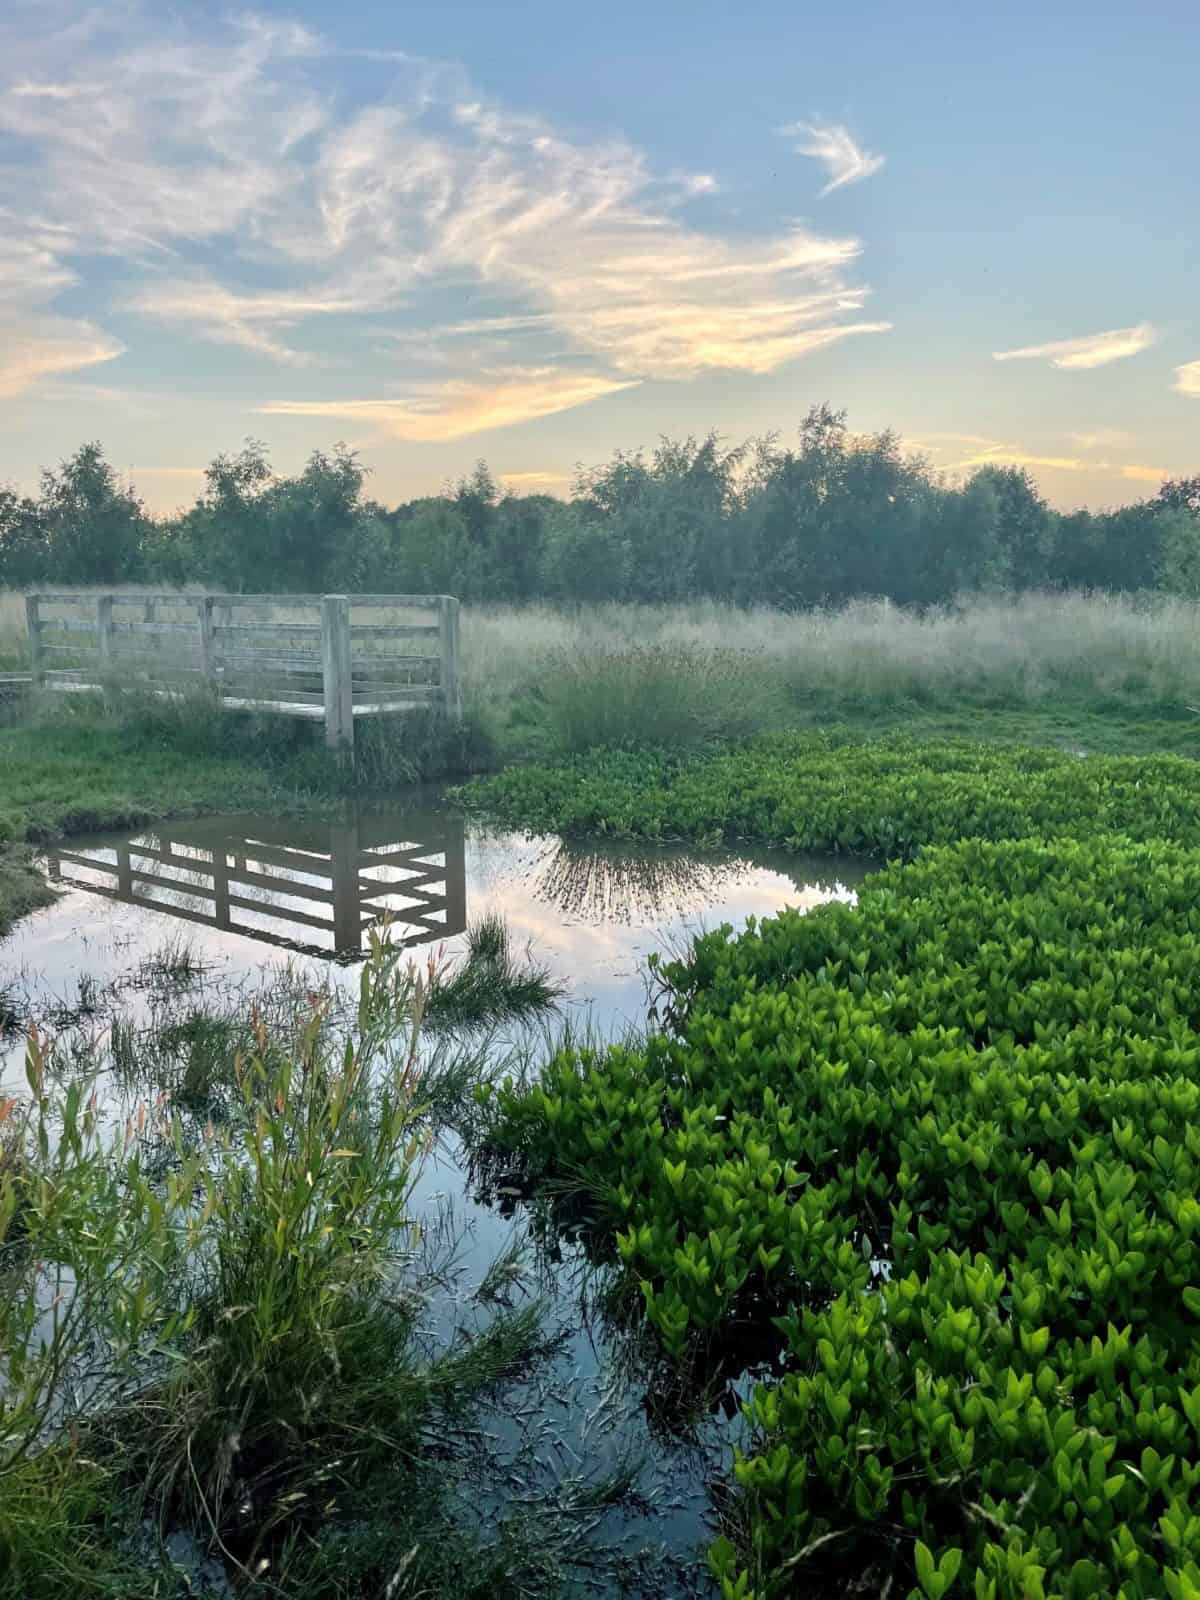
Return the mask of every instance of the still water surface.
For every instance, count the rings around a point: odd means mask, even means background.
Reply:
[[[701,928],[851,896],[865,865],[751,849],[705,853],[617,844],[591,845],[491,829],[422,794],[410,805],[336,821],[232,815],[84,839],[46,853],[46,870],[63,892],[57,902],[24,920],[0,947],[0,982],[17,986],[32,1014],[78,1031],[98,1050],[113,1014],[146,1021],[153,984],[131,981],[164,947],[186,943],[208,989],[259,988],[272,969],[297,964],[347,987],[355,985],[368,930],[388,917],[391,936],[414,951],[461,952],[467,926],[490,912],[504,916],[513,941],[566,983],[569,1019],[611,1036],[646,1021],[645,959],[650,952],[679,950]],[[734,1421],[717,1416],[684,1446],[647,1424],[647,1395],[629,1376],[610,1334],[581,1313],[582,1259],[571,1248],[533,1275],[564,1341],[556,1358],[507,1401],[489,1425],[510,1469],[499,1495],[536,1496],[573,1475],[593,1479],[622,1460],[637,1459],[640,1502],[602,1514],[592,1535],[637,1563],[646,1549],[661,1552],[647,1593],[686,1594],[696,1576],[690,1560],[711,1534],[706,1480],[724,1465]],[[435,1337],[470,1319],[474,1294],[487,1270],[521,1235],[523,1218],[503,1216],[472,1192],[460,1150],[448,1139],[424,1169],[414,1203],[439,1234],[457,1240],[444,1294],[430,1314]],[[23,1088],[20,1039],[0,1043],[0,1087]]]

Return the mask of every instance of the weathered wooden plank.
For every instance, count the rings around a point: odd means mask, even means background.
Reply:
[[[214,628],[215,635],[219,638],[228,636],[263,635],[273,636],[286,635],[300,635],[320,639],[321,632],[320,623],[308,623],[253,622],[243,623],[222,624]]]
[[[181,591],[114,592],[112,596],[115,605],[143,606],[148,600],[162,603],[173,603],[181,605],[194,603],[198,595]],[[36,597],[44,603],[85,605],[90,608],[95,603],[95,591],[38,591]]]
[[[188,659],[200,660],[202,652],[200,639],[193,633],[192,638],[185,640],[181,639],[166,647],[128,635],[118,635],[113,641],[113,656],[131,659],[137,657],[166,662]]]
[[[407,685],[393,685],[372,683],[368,685],[354,685],[354,696],[357,705],[361,697],[381,704],[395,702],[400,706],[404,701],[414,704],[440,703],[443,696],[440,686],[415,684]]]
[[[387,676],[355,676],[353,686],[354,697],[360,700],[365,697],[385,699],[394,697],[403,698],[418,690],[438,689],[438,685],[430,683],[428,679],[416,681],[394,674]],[[414,695],[414,702],[428,697],[422,695]]]
[[[440,596],[439,615],[442,651],[441,686],[444,709],[447,720],[454,724],[462,723],[463,708],[460,675],[460,644],[459,601],[451,596]]]
[[[322,709],[324,705],[324,696],[320,690],[309,691],[296,688],[288,684],[256,680],[221,680],[219,687],[223,700],[241,700],[268,705],[285,705],[300,708]]]
[[[320,595],[306,594],[272,594],[262,595],[217,593],[210,596],[214,603],[223,607],[250,605],[268,605],[282,609],[319,606],[324,597]]]
[[[113,622],[113,633],[120,636],[135,636],[188,635],[195,638],[198,632],[196,621],[187,622],[132,621],[128,622]]]
[[[428,670],[439,663],[440,657],[436,655],[406,655],[352,656],[352,669],[356,674],[374,669]]]
[[[326,595],[321,601],[322,643],[326,743],[330,748],[343,751],[352,750],[354,739],[349,597],[342,595]]]
[[[45,674],[39,598],[33,594],[26,596],[25,605],[27,632],[29,643],[32,683],[37,686],[44,682]]]
[[[319,655],[285,654],[258,652],[241,649],[234,651],[224,650],[218,647],[216,657],[218,664],[225,664],[234,669],[265,668],[275,668],[287,671],[295,670],[312,675],[320,679],[322,675],[322,663]]]
[[[83,634],[93,636],[97,633],[97,625],[94,619],[60,618],[41,618],[37,624],[38,631],[44,635],[49,632],[61,632]]]
[[[352,642],[364,638],[384,638],[389,639],[420,638],[438,639],[440,634],[440,628],[437,623],[423,624],[375,624],[366,625],[351,622]]]

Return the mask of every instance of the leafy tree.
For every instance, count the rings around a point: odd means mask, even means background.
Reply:
[[[500,498],[500,490],[486,461],[480,460],[469,477],[462,478],[456,486],[452,497],[455,507],[463,521],[473,542],[482,549],[488,547],[494,510]]]
[[[537,596],[541,590],[547,535],[547,520],[557,513],[562,503],[548,495],[510,496],[505,497],[495,508],[491,528],[490,568],[492,593],[496,599],[528,600]]]
[[[12,488],[0,487],[0,587],[27,588],[37,585],[47,577],[50,569],[50,548],[46,529],[39,506],[28,497],[20,497]]]
[[[988,482],[994,491],[997,507],[996,537],[1003,552],[1010,583],[1017,591],[1041,587],[1049,581],[1053,531],[1052,514],[1027,469],[1020,466],[984,466],[974,477]]]
[[[1155,498],[1155,504],[1167,509],[1184,510],[1200,517],[1200,473],[1193,476],[1164,481]]]
[[[995,484],[986,473],[977,473],[959,490],[943,489],[937,501],[936,534],[927,553],[928,582],[922,600],[945,601],[960,593],[1005,588],[1009,578],[1009,553],[999,538],[1000,506]]]
[[[114,469],[105,459],[99,442],[82,445],[70,459],[42,473],[38,512],[49,550],[49,567],[58,581],[72,584],[94,585],[133,580],[140,576],[142,546],[149,524],[144,508],[132,489],[122,488]]]
[[[581,504],[559,505],[546,518],[546,542],[543,563],[543,587],[548,595],[558,600],[594,603],[626,599],[629,595],[631,554],[622,534],[619,520],[601,517]]]
[[[1200,599],[1200,517],[1181,507],[1167,508],[1159,515],[1160,557],[1158,577],[1161,587],[1172,594],[1194,600]]]
[[[360,499],[365,474],[354,452],[339,443],[330,454],[315,450],[299,476],[287,479],[274,476],[264,445],[249,439],[237,456],[219,455],[206,471],[206,488],[190,519],[185,533],[197,550],[206,575],[237,592],[319,592],[331,587],[350,587],[344,577],[353,560],[355,537],[363,510]]]
[[[454,502],[439,498],[431,498],[407,508],[408,514],[393,520],[393,555],[396,592],[453,594],[466,599],[482,599],[484,555],[473,540],[466,520]]]

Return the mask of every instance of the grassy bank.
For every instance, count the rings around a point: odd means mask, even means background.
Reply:
[[[705,603],[669,606],[598,605],[575,610],[539,605],[465,608],[462,617],[462,674],[469,721],[491,739],[505,758],[566,753],[602,743],[660,740],[736,735],[819,720],[876,722],[891,717],[957,718],[976,710],[1050,727],[1056,719],[1152,720],[1168,738],[1172,722],[1186,727],[1200,701],[1200,605],[1168,598],[1035,593],[1016,597],[965,596],[958,604],[916,612],[884,602],[860,602],[841,609],[793,612]],[[23,597],[0,593],[0,662],[16,665],[25,655]]]
[[[476,769],[483,758],[471,728],[451,733],[430,717],[378,718],[359,728],[354,760],[343,764],[324,749],[320,725],[284,718],[226,713],[199,696],[171,704],[129,692],[115,697],[45,696],[30,703],[0,731],[0,933],[35,902],[25,846],[71,834],[125,827],[207,812],[302,809],[336,805],[357,794],[402,788],[429,778]]]

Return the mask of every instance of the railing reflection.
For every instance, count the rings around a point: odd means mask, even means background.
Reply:
[[[332,822],[223,818],[161,825],[131,839],[47,851],[48,871],[54,882],[292,950],[345,963],[360,958],[368,929],[389,917],[391,941],[408,947],[443,939],[464,930],[466,920],[463,822],[452,814],[426,813]]]

